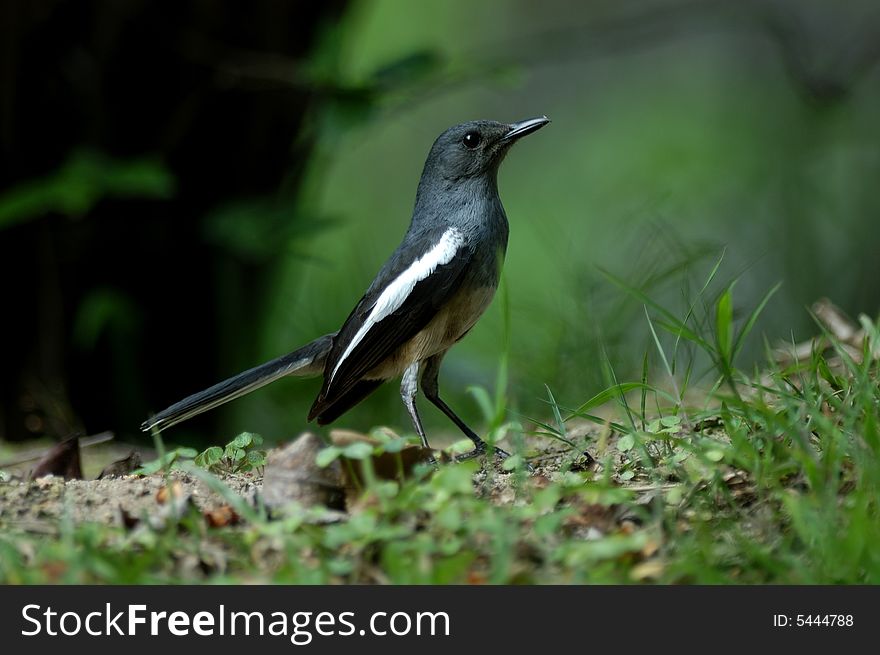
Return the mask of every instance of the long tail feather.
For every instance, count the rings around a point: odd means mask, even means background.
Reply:
[[[155,415],[141,425],[142,431],[149,431],[155,428],[160,431],[247,394],[284,376],[310,377],[323,373],[326,358],[332,346],[334,333],[319,338],[293,352],[243,372],[202,391],[187,397]]]

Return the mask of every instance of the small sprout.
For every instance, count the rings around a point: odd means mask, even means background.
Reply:
[[[709,460],[713,462],[720,462],[724,458],[724,454],[721,450],[717,449],[710,449],[705,452],[705,457]]]
[[[381,445],[382,450],[387,453],[395,453],[400,452],[410,443],[406,438],[397,437]]]
[[[345,446],[342,451],[342,455],[348,459],[361,460],[368,458],[373,454],[373,446],[365,442],[357,441]]]
[[[334,446],[330,446],[323,449],[317,453],[315,460],[316,464],[321,468],[325,468],[341,456],[342,452],[341,448]]]
[[[164,469],[170,470],[175,468],[180,461],[193,459],[199,455],[195,449],[187,447],[181,447],[175,449],[166,451],[164,457],[160,457],[144,464],[131,473],[138,475],[150,475],[158,472]]]
[[[195,456],[194,464],[210,471],[230,473],[242,473],[265,466],[266,460],[266,452],[256,448],[263,443],[263,438],[258,434],[245,432],[238,435],[224,447],[213,446]]]
[[[512,471],[522,466],[523,461],[521,455],[512,455],[504,460],[502,464],[503,470],[508,471]]]
[[[261,450],[252,450],[247,453],[247,460],[249,465],[254,468],[260,468],[265,466],[266,462],[266,452]]]
[[[194,461],[195,464],[203,468],[210,469],[220,462],[223,456],[224,452],[223,448],[217,446],[213,446],[198,454]]]

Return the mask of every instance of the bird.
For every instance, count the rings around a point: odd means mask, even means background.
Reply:
[[[456,459],[466,459],[487,454],[487,444],[441,399],[438,380],[441,364],[448,351],[467,334],[488,307],[497,289],[508,244],[509,223],[500,199],[497,180],[499,167],[513,143],[547,125],[551,119],[543,116],[510,123],[487,120],[468,121],[448,128],[433,142],[419,182],[411,222],[401,242],[386,261],[338,331],[320,337],[290,353],[246,371],[177,402],[144,422],[140,429],[160,431],[244,395],[285,376],[310,377],[323,375],[323,384],[306,418],[321,425],[330,424],[386,382],[400,377],[400,396],[423,447],[430,447],[415,400],[419,390],[472,441],[474,448]],[[506,451],[496,447],[492,449],[497,457],[510,457]]]

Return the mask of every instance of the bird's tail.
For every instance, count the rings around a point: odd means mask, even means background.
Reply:
[[[149,431],[155,428],[160,431],[247,394],[284,376],[310,377],[322,373],[327,356],[331,348],[335,333],[323,336],[288,354],[243,372],[202,391],[181,400],[155,415],[141,425],[142,431]]]

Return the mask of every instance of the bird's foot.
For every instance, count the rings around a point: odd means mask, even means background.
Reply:
[[[486,455],[489,451],[489,447],[485,442],[481,441],[476,443],[474,449],[466,453],[458,455],[453,458],[453,462],[460,462],[465,461]],[[511,458],[511,454],[504,450],[495,446],[492,450],[496,463]],[[530,473],[534,473],[534,469],[528,462],[524,462],[526,470]]]

